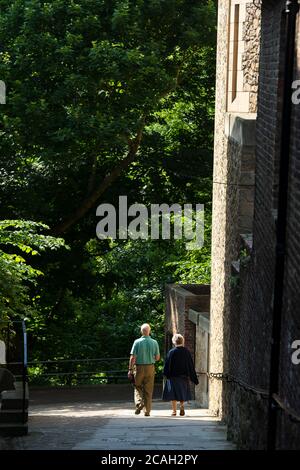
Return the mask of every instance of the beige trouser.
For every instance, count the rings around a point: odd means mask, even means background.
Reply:
[[[134,394],[135,404],[136,408],[143,409],[141,408],[145,407],[145,412],[150,413],[151,409],[154,384],[154,380],[155,372],[154,364],[147,365],[136,365],[135,380],[135,390]]]

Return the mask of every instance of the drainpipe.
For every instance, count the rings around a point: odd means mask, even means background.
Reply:
[[[268,450],[276,450],[277,420],[278,406],[274,399],[274,394],[278,394],[279,384],[280,351],[281,331],[284,285],[284,274],[286,250],[286,236],[287,214],[289,171],[290,149],[292,97],[292,87],[294,67],[295,41],[296,20],[299,9],[298,0],[287,0],[284,13],[286,16],[286,21],[284,78],[281,133],[280,163],[279,176],[278,207],[278,211],[276,232],[275,273],[275,277],[272,309],[273,313],[273,321],[271,354],[269,396],[268,423],[268,440],[267,444]]]

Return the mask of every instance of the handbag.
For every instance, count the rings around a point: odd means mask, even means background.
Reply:
[[[134,386],[135,384],[135,376],[130,370],[128,373],[128,378],[129,382],[133,384]]]

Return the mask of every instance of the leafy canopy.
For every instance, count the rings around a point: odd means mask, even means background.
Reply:
[[[128,355],[128,345],[139,331],[140,322],[148,318],[158,339],[163,343],[164,301],[163,290],[166,282],[209,282],[210,260],[210,216],[214,100],[215,36],[215,0],[52,0],[0,0],[0,78],[7,83],[7,105],[1,107],[0,124],[0,219],[23,219],[4,222],[0,232],[0,308],[6,315],[27,314],[31,355],[36,358],[89,357]],[[183,241],[117,241],[113,243],[95,240],[95,215],[91,208],[104,200],[116,205],[121,194],[128,194],[128,203],[206,203],[206,243],[202,250],[187,252]],[[53,233],[66,234],[70,250],[57,250],[63,243],[42,235],[46,226],[22,220],[45,221]],[[106,175],[112,176],[107,184]],[[68,225],[63,222],[70,217]]]
[[[82,206],[82,211],[65,226],[58,228],[59,234],[86,215],[102,194],[103,180],[130,152],[129,165],[138,153],[143,128],[159,108],[161,101],[187,82],[195,72],[193,68],[195,53],[205,47],[213,46],[215,38],[215,3],[211,0],[74,0],[56,0],[49,2],[34,0],[0,0],[0,77],[8,84],[7,106],[3,107],[0,132],[3,167],[2,175],[13,187],[16,200],[20,191],[29,188],[27,196],[29,204],[40,200],[39,217],[52,227]],[[109,185],[120,175],[118,170]],[[15,177],[12,183],[9,177],[13,173]]]

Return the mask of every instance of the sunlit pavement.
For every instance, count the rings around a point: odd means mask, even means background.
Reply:
[[[31,407],[29,424],[30,432],[28,436],[19,438],[14,442],[18,449],[71,449],[94,450],[154,450],[158,449],[171,450],[201,450],[234,449],[234,445],[226,440],[226,428],[220,424],[217,418],[210,416],[207,410],[197,409],[193,403],[186,405],[186,416],[171,417],[170,404],[155,399],[150,417],[145,417],[143,413],[137,416],[134,413],[133,404],[128,402],[82,403],[71,404],[39,405]]]

